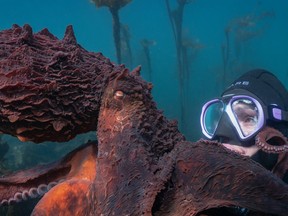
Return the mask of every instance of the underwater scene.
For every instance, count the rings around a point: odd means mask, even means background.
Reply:
[[[251,69],[262,68],[270,71],[276,75],[288,89],[288,1],[252,0],[110,0],[67,0],[43,1],[35,0],[23,1],[1,1],[0,26],[0,31],[10,29],[15,24],[21,27],[27,24],[31,26],[33,33],[37,33],[46,28],[61,41],[67,26],[72,25],[77,43],[89,52],[101,53],[114,64],[123,64],[131,71],[141,65],[141,77],[153,85],[152,96],[158,107],[168,119],[177,120],[179,129],[188,141],[196,141],[204,137],[201,131],[200,116],[202,107],[205,102],[219,96],[237,77]],[[31,141],[21,142],[18,138],[8,135],[0,135],[0,177],[15,171],[27,169],[36,165],[49,163],[58,159],[87,142],[97,140],[96,131],[81,134],[68,142],[52,142],[48,141],[35,144]],[[30,215],[33,207],[38,200],[34,200],[27,203],[9,206],[0,207],[0,215]]]

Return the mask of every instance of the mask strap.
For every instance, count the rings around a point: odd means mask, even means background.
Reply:
[[[266,127],[258,133],[255,138],[255,143],[259,148],[265,152],[270,153],[275,153],[279,154],[284,152],[288,152],[288,142],[286,137],[279,131],[271,127]],[[273,143],[276,144],[278,145],[273,145]]]
[[[288,121],[288,112],[283,110],[282,111],[282,120],[287,121]]]
[[[278,106],[274,105],[269,105],[269,111],[270,117],[271,115],[274,120],[284,121],[288,121],[288,112],[280,109]]]

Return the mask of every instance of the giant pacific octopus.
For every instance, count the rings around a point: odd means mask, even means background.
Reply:
[[[169,121],[157,107],[151,96],[152,85],[144,81],[139,74],[140,66],[131,72],[122,65],[116,65],[112,63],[100,53],[88,52],[77,43],[71,25],[67,29],[64,37],[61,41],[45,29],[34,35],[29,24],[22,27],[15,25],[10,29],[0,32],[0,130],[4,133],[16,136],[21,140],[29,140],[37,143],[48,140],[59,142],[72,139],[78,134],[92,130],[97,130],[98,143],[92,142],[78,148],[60,160],[46,165],[41,165],[0,178],[0,205],[12,204],[39,196],[43,196],[34,208],[32,215],[191,215],[196,215],[207,209],[224,206],[239,206],[265,213],[271,213],[284,216],[288,211],[288,186],[278,178],[258,164],[247,158],[232,152],[217,143],[188,142],[178,130],[176,121]]]

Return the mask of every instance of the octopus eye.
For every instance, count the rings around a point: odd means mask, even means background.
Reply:
[[[121,99],[125,96],[124,95],[123,91],[117,90],[116,92],[115,90],[114,97],[116,99]]]

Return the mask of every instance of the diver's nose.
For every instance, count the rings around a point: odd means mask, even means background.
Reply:
[[[212,138],[214,140],[216,140],[222,143],[228,143],[238,145],[240,145],[240,143],[236,130],[231,122],[229,117],[227,113],[225,112],[224,112],[219,121],[218,125]]]

